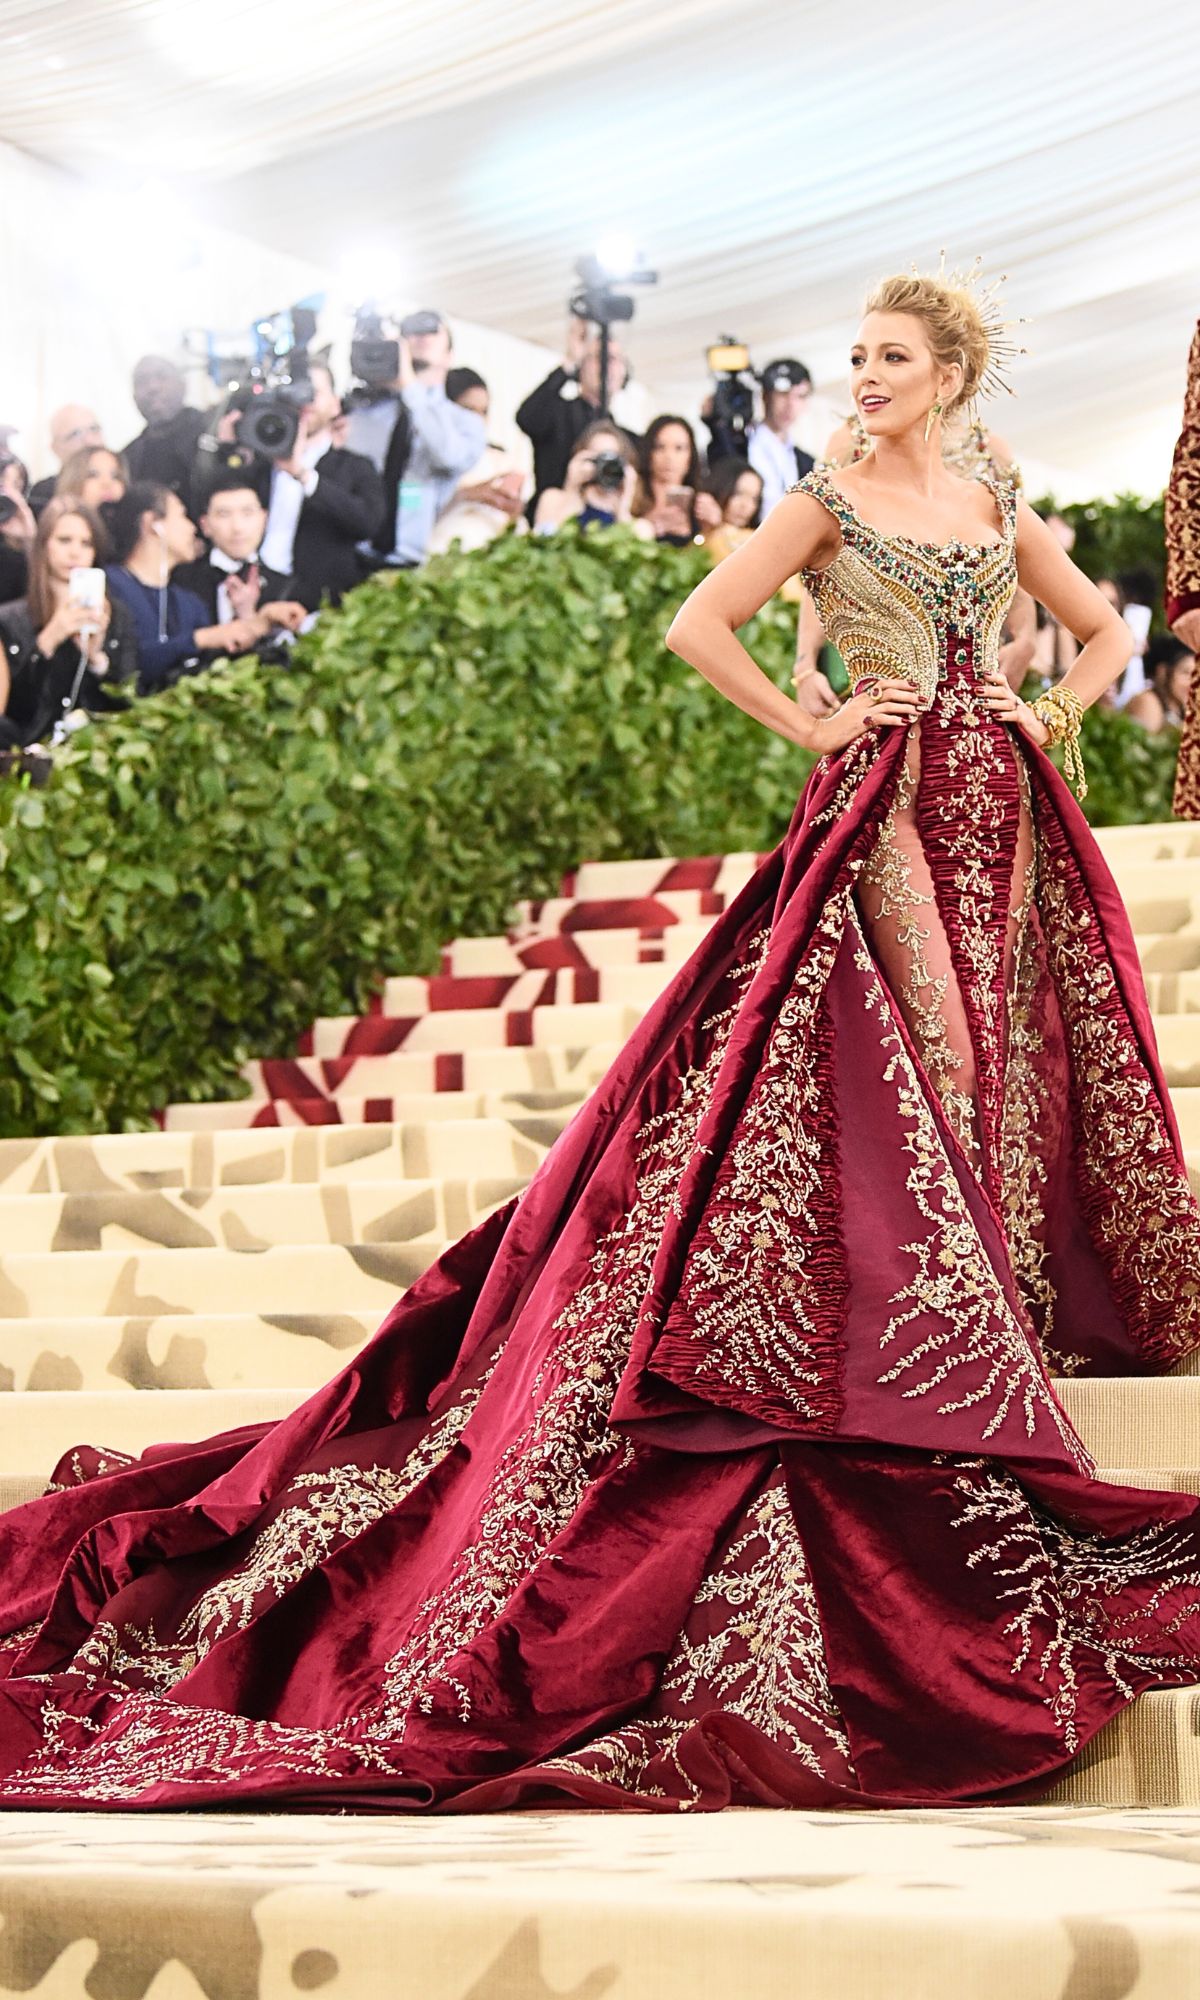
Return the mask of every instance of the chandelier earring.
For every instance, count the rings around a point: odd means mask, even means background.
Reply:
[[[929,441],[935,422],[941,417],[943,407],[941,401],[937,400],[932,405],[928,413],[924,433],[925,441]]]

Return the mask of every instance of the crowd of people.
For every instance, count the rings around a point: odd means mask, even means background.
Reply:
[[[628,378],[620,336],[609,341],[607,393],[602,393],[600,339],[586,321],[571,319],[562,360],[522,402],[515,421],[531,445],[532,474],[518,455],[489,441],[489,387],[479,372],[456,363],[450,329],[438,313],[423,313],[395,343],[395,379],[340,396],[327,361],[306,358],[306,402],[281,453],[273,457],[243,442],[245,397],[213,413],[188,406],[183,372],[168,358],[145,355],[133,369],[133,397],[145,427],[121,450],[111,446],[94,411],[73,402],[54,413],[50,437],[59,472],[34,483],[0,431],[0,749],[55,741],[90,713],[118,709],[218,660],[251,653],[279,658],[319,611],[376,570],[413,568],[455,545],[477,549],[502,532],[551,534],[570,521],[583,528],[624,523],[639,537],[679,546],[702,540],[716,561],[733,552],[814,461],[793,439],[813,384],[804,363],[785,356],[761,370],[756,420],[734,431],[705,404],[706,440],[683,415],[658,414],[641,436],[615,421],[609,410]],[[1137,573],[1106,583],[1131,629],[1130,665],[1111,698],[1148,731],[1179,725],[1194,658],[1178,638],[1150,635],[1154,579]],[[1027,603],[1012,617],[1004,666],[1018,682],[1031,667],[1049,683],[1070,667],[1074,642]],[[837,705],[825,644],[812,604],[796,580],[787,593],[797,604],[796,700],[816,714]],[[829,440],[829,459],[856,447],[848,430]],[[1052,525],[1070,547],[1071,526],[1056,515]]]

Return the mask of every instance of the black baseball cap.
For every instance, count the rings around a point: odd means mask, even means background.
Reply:
[[[768,391],[778,391],[811,384],[811,374],[807,367],[797,359],[781,358],[772,362],[763,370],[761,378],[762,387]]]
[[[409,314],[400,322],[399,332],[405,339],[434,333],[445,327],[446,322],[441,314],[432,310],[419,310]]]

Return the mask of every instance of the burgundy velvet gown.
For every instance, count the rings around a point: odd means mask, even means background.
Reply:
[[[873,732],[816,768],[788,833],[665,991],[524,1193],[455,1244],[398,1304],[366,1350],[286,1421],[124,1461],[88,1448],[69,1455],[50,1494],[0,1519],[0,1805],[47,1807],[293,1804],[467,1810],[551,1801],[659,1809],[963,1800],[1019,1791],[1058,1769],[1140,1690],[1200,1680],[1200,1504],[1101,1484],[1055,1395],[1056,1376],[1167,1371],[1200,1342],[1200,1236],[1127,918],[1084,819],[1046,758],[977,702],[1015,583],[1013,502],[999,489],[1000,541],[922,545],[870,530],[820,474],[808,477],[842,531],[837,559],[807,582],[851,669],[912,673],[924,706],[912,729]]]

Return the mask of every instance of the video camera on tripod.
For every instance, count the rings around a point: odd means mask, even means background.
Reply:
[[[569,300],[569,310],[578,318],[595,324],[599,331],[599,386],[601,415],[609,415],[609,346],[611,325],[631,321],[636,307],[626,288],[630,286],[652,286],[658,284],[658,273],[646,267],[643,254],[616,242],[577,258],[574,269],[582,288]]]
[[[706,363],[716,382],[706,420],[713,437],[713,455],[746,457],[749,432],[754,422],[756,375],[752,366],[748,346],[727,334],[720,334],[716,343],[706,348]]]

